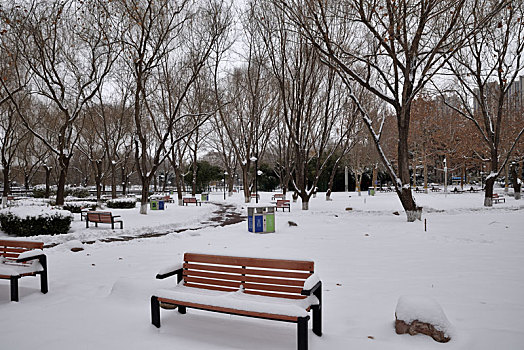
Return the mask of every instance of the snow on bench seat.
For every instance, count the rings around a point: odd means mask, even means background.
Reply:
[[[190,303],[231,309],[259,313],[264,313],[294,317],[308,317],[307,311],[311,305],[318,305],[319,301],[313,294],[304,299],[289,299],[246,294],[242,288],[235,292],[228,292],[191,287],[187,287],[183,285],[178,285],[172,289],[160,289],[154,294],[161,299],[168,299],[184,303]]]

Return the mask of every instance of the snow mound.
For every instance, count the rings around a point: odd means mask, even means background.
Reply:
[[[445,314],[441,306],[433,298],[422,296],[401,296],[398,301],[395,313],[397,319],[401,320],[408,324],[416,320],[427,323],[432,324],[436,329],[441,331],[450,336],[452,332],[452,327]]]

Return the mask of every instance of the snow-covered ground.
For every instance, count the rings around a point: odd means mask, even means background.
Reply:
[[[49,294],[39,293],[39,279],[26,277],[20,280],[20,303],[9,302],[9,281],[0,280],[0,348],[5,349],[206,349],[296,349],[296,326],[292,324],[225,315],[189,309],[185,316],[173,311],[161,310],[162,328],[151,326],[149,300],[154,290],[175,285],[175,278],[155,280],[156,273],[164,267],[179,262],[185,251],[209,252],[215,254],[246,255],[312,259],[323,282],[323,337],[318,337],[309,331],[309,348],[313,350],[352,349],[524,349],[524,200],[516,201],[511,197],[491,208],[483,208],[483,194],[416,194],[417,203],[424,207],[423,221],[408,224],[398,199],[394,193],[379,193],[374,197],[352,193],[334,193],[328,203],[320,192],[311,202],[309,211],[300,211],[300,202],[292,204],[291,213],[277,213],[275,234],[253,234],[248,232],[246,222],[223,227],[206,226],[217,206],[209,203],[201,207],[169,205],[166,211],[149,212],[147,216],[139,215],[137,210],[111,210],[123,218],[124,230],[111,230],[107,224],[87,229],[77,213],[70,235],[32,238],[50,243],[62,243],[72,240],[92,241],[114,236],[137,236],[143,233],[175,231],[182,228],[204,226],[199,230],[186,231],[155,238],[142,238],[120,242],[84,244],[85,251],[71,252],[67,243],[46,249],[49,268]],[[398,299],[404,295],[430,296],[440,304],[453,328],[453,339],[442,345],[425,336],[397,335],[394,330],[394,314]],[[226,199],[245,213],[240,194]],[[261,202],[268,202],[272,194],[262,193]],[[223,202],[221,194],[214,194],[212,201]],[[288,221],[294,221],[298,226],[289,226]],[[8,237],[0,231],[0,238]]]

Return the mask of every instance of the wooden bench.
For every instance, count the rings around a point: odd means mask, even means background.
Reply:
[[[286,208],[287,208],[290,213],[290,200],[280,199],[276,201],[276,210],[281,209],[279,208],[283,209],[283,213],[284,212]]]
[[[199,201],[194,197],[184,197],[183,200],[183,205],[187,205],[191,203],[194,203],[196,206],[199,205],[201,206],[201,202]]]
[[[321,311],[322,307],[322,283],[314,271],[314,262],[310,261],[255,258],[184,253],[184,263],[163,270],[155,278],[162,279],[176,275],[178,284],[174,288],[158,290],[151,298],[151,316],[153,325],[160,328],[160,306],[167,308],[178,308],[179,314],[185,314],[187,308],[191,308],[221,313],[296,323],[298,332],[298,350],[306,350],[308,346],[308,322],[310,317],[308,312],[312,310],[313,318],[313,331],[318,337],[322,335]]]
[[[277,193],[273,195],[271,199],[271,200],[275,201],[273,200],[285,199],[285,195],[282,193]]]
[[[492,199],[493,199],[493,203],[500,203],[501,201],[505,203],[505,197],[503,196],[498,195],[500,194],[494,193]]]
[[[112,229],[114,229],[114,224],[116,223],[120,223],[120,228],[123,229],[123,221],[121,220],[116,220],[114,219],[120,217],[119,215],[113,216],[111,212],[92,211],[88,211],[86,214],[86,228],[89,228],[89,222],[91,222],[95,223],[95,227],[98,227],[98,223],[104,223],[111,224]]]
[[[42,252],[43,246],[43,242],[11,240],[0,240],[0,279],[9,279],[10,283],[11,301],[19,302],[18,281],[21,277],[40,275],[41,291],[44,294],[48,292],[47,265],[46,255]]]

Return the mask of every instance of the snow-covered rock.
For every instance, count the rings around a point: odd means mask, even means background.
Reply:
[[[401,296],[398,301],[395,313],[396,318],[395,325],[396,334],[403,334],[408,333],[412,335],[420,333],[430,336],[436,341],[441,342],[448,342],[451,338],[451,326],[440,305],[433,298],[422,296]]]

